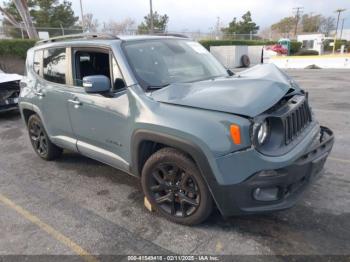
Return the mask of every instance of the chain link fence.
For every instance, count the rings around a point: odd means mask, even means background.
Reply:
[[[228,34],[220,32],[210,32],[192,31],[194,32],[186,31],[166,31],[165,33],[169,34],[173,34],[184,35],[192,39],[197,40],[267,40],[256,34]],[[43,32],[47,32],[51,38],[52,37],[66,35],[83,33],[85,31],[80,27],[69,28],[57,27],[36,27],[37,33]],[[0,39],[24,39],[28,38],[26,31],[24,27],[4,26],[0,26]],[[128,29],[126,30],[120,30],[104,31],[104,33],[110,33],[116,35],[136,35],[141,34],[135,29]],[[142,32],[142,34],[149,34],[149,32]],[[154,32],[159,34],[165,32]]]

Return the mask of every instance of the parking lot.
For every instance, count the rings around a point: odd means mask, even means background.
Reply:
[[[225,220],[216,211],[205,224],[194,227],[187,227],[173,224],[155,214],[148,212],[143,205],[143,195],[137,179],[103,164],[76,154],[67,152],[56,162],[44,162],[32,150],[26,131],[18,112],[0,114],[0,255],[20,254],[25,255],[47,254],[98,255],[174,254],[261,255],[350,255],[350,75],[348,70],[289,70],[288,73],[296,79],[298,83],[310,93],[310,99],[313,110],[321,124],[329,127],[335,132],[336,140],[332,153],[326,164],[324,174],[305,194],[303,198],[294,208],[278,213],[230,218]],[[271,260],[271,257],[260,257],[261,260]]]

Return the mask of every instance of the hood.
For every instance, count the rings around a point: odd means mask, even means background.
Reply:
[[[283,72],[273,64],[267,64],[263,65],[258,65],[228,78],[218,78],[214,80],[201,81],[192,83],[174,83],[162,89],[153,92],[151,96],[154,100],[165,103],[173,104],[237,114],[250,117],[254,117],[262,113],[274,105],[289,92],[299,92],[300,88]]]
[[[20,81],[22,78],[22,76],[17,74],[10,74],[4,73],[4,72],[0,70],[0,84],[3,83],[15,81]]]

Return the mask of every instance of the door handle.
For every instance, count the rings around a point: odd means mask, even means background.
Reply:
[[[81,105],[82,104],[79,100],[75,99],[69,99],[68,102],[73,104],[77,106]]]

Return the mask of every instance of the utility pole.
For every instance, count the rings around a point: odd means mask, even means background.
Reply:
[[[340,9],[342,8],[338,9],[334,12],[338,13],[337,21],[336,25],[336,29],[334,38],[333,53],[333,54],[335,53],[336,43],[337,36],[338,30],[339,21],[341,13],[345,11],[347,9]]]
[[[153,34],[154,32],[154,24],[153,9],[152,0],[150,0],[150,33]]]
[[[295,16],[296,19],[294,35],[296,38],[297,33],[298,25],[301,13],[302,13],[303,7],[297,7],[293,8],[293,9],[296,15]]]
[[[32,22],[31,16],[30,16],[28,7],[27,2],[26,0],[13,0],[14,3],[21,17],[23,22],[29,38],[31,39],[35,39],[39,38],[37,31]]]
[[[341,31],[340,36],[340,41],[342,38],[343,30],[344,26],[345,18],[343,18],[342,21]]]
[[[3,15],[5,19],[13,25],[13,26],[21,28],[20,27],[20,23],[16,21],[16,20],[11,14],[6,11],[0,6],[0,11]]]
[[[84,16],[83,7],[82,0],[80,0],[80,6],[81,12],[82,26],[82,31],[85,32],[85,27]]]

